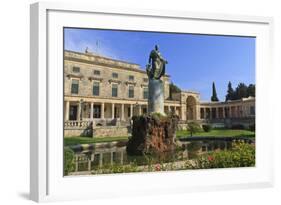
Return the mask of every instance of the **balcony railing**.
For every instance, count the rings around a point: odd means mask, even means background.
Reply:
[[[90,127],[92,122],[90,121],[65,121],[64,123],[64,127],[65,129],[69,128],[74,129],[72,128],[77,128],[84,129],[89,127],[89,125]]]

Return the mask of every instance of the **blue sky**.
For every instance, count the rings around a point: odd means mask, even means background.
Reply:
[[[84,52],[87,46],[90,51],[99,53],[101,55],[138,64],[144,69],[148,61],[150,51],[154,48],[155,44],[159,45],[159,49],[164,58],[166,58],[168,62],[165,72],[171,76],[171,81],[184,90],[190,90],[200,92],[201,101],[210,101],[212,93],[212,82],[215,82],[217,93],[220,101],[224,101],[228,82],[231,81],[234,89],[240,81],[246,84],[255,83],[255,38],[247,37],[206,35],[190,34],[175,34],[169,33],[147,32],[116,31],[108,30],[65,28],[65,49],[81,52]]]

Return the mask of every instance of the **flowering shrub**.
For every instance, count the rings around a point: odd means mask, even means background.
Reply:
[[[160,164],[156,164],[155,167],[155,171],[161,171],[161,165]]]
[[[217,168],[243,167],[250,167],[255,166],[255,146],[252,144],[245,143],[242,141],[232,142],[232,148],[231,150],[221,151],[216,151],[206,154],[202,155],[191,162],[189,160],[186,164],[186,167],[189,168],[196,169]]]

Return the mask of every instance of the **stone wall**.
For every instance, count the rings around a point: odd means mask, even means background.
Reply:
[[[93,130],[93,138],[96,137],[113,137],[124,136],[128,136],[130,133],[130,127],[126,126],[106,126],[104,127],[95,127]]]
[[[101,127],[96,127],[91,130],[80,128],[70,128],[64,129],[64,137],[72,137],[83,136],[102,137],[112,137],[125,136],[129,136],[131,132],[131,130],[129,126],[99,126]]]
[[[84,129],[76,128],[72,128],[74,129],[64,129],[64,137],[73,137],[82,136],[84,131]]]

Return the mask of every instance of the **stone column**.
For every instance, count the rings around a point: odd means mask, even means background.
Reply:
[[[113,152],[111,152],[110,160],[110,164],[113,165]]]
[[[114,119],[115,105],[116,104],[112,103],[112,119]]]
[[[230,105],[228,108],[228,112],[229,118],[232,118],[232,110]]]
[[[207,119],[207,109],[205,108],[203,108],[204,112],[204,119]]]
[[[216,118],[219,119],[219,107],[217,107],[216,110]]]
[[[200,106],[197,104],[195,107],[195,120],[200,120]]]
[[[100,153],[99,160],[99,166],[101,167],[103,164],[103,153]]]
[[[171,108],[169,104],[168,106],[168,112],[172,111],[171,110]]]
[[[237,111],[238,117],[242,117],[241,113],[242,107],[241,106],[237,106]]]
[[[65,115],[65,121],[68,121],[69,119],[69,112],[70,102],[68,101],[66,101]]]
[[[104,119],[104,110],[105,104],[103,103],[101,103],[101,119]]]
[[[93,110],[94,104],[94,102],[91,102],[90,111],[90,118],[91,122],[93,120],[93,116],[94,110],[93,112],[94,108]]]
[[[124,104],[121,104],[121,120],[124,121],[125,120],[124,115]]]
[[[183,104],[181,106],[181,120],[186,120],[186,106],[187,105]]]
[[[133,104],[130,104],[130,118],[132,118],[133,114]]]
[[[177,114],[178,116],[177,110],[177,106],[174,106],[176,116]]]
[[[83,120],[81,119],[80,118],[82,110],[82,108],[81,104],[82,106],[81,102],[78,102],[78,107],[77,120]]]
[[[225,107],[222,107],[222,116],[224,120],[225,118]]]

